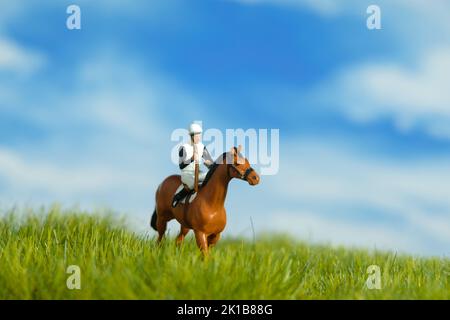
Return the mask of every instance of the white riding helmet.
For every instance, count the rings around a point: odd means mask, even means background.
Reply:
[[[202,127],[197,123],[191,123],[189,127],[189,133],[190,135],[194,135],[197,134],[202,133]]]

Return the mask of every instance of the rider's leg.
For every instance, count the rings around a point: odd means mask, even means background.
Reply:
[[[172,203],[172,207],[174,207],[175,208],[179,202],[180,201],[190,193],[190,190],[185,187],[183,189],[176,194],[174,195]]]
[[[181,176],[181,180],[185,187],[180,191],[178,193],[174,195],[172,202],[172,207],[176,207],[179,201],[189,194],[189,193],[191,189],[192,191],[194,182],[193,176],[194,175],[190,173],[192,172],[182,171]],[[185,189],[187,185],[188,189]]]

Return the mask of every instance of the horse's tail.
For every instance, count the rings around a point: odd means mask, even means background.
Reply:
[[[153,213],[151,217],[151,221],[150,224],[153,229],[157,231],[157,224],[156,226],[157,219],[156,208],[155,208]]]

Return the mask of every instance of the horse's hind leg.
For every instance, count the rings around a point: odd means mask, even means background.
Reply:
[[[156,225],[157,225],[158,237],[157,242],[160,243],[164,237],[167,226],[167,224],[170,219],[168,219],[164,216],[162,215],[158,215]]]
[[[189,231],[190,229],[185,227],[181,225],[179,234],[178,235],[176,239],[176,244],[179,245],[182,243],[186,235]]]
[[[214,246],[220,238],[220,233],[216,233],[214,234],[210,234],[207,238],[209,248],[210,247]]]

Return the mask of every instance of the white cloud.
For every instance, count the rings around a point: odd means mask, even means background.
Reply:
[[[414,68],[403,66],[399,64],[376,64],[372,63],[348,68],[336,76],[331,82],[324,85],[314,96],[320,97],[327,93],[327,103],[331,109],[336,107],[350,119],[354,121],[364,123],[376,121],[380,119],[391,119],[399,131],[404,132],[417,129],[434,136],[450,138],[450,92],[447,87],[450,82],[450,48],[440,48],[433,50],[429,50]]]
[[[274,228],[280,230],[285,226],[292,233],[304,237],[306,227],[310,235],[316,240],[348,244],[375,245],[379,247],[405,250],[422,253],[439,252],[428,243],[417,244],[420,238],[435,242],[436,247],[450,246],[450,190],[448,182],[450,178],[450,162],[448,158],[439,159],[433,158],[419,161],[405,160],[397,162],[383,158],[375,158],[336,142],[312,141],[299,139],[294,143],[286,144],[283,149],[289,149],[290,153],[281,157],[280,173],[270,187],[271,197],[276,198],[279,204],[272,218],[264,223],[264,228]],[[370,219],[364,216],[370,211]]]
[[[109,190],[110,187],[119,185],[125,188],[132,186],[137,188],[145,186],[146,184],[139,172],[132,170],[127,174],[124,172],[117,172],[117,168],[108,167],[107,165],[96,163],[89,167],[75,167],[49,161],[45,162],[37,162],[36,159],[27,159],[25,156],[6,148],[0,148],[0,175],[10,193],[17,192],[20,194],[37,192],[46,194],[55,197],[55,201],[60,196],[65,196],[103,192]]]
[[[43,129],[46,134],[32,143],[23,142],[13,146],[0,146],[0,183],[1,205],[6,206],[16,203],[47,204],[57,201],[69,206],[79,203],[84,208],[107,206],[128,214],[131,221],[140,230],[148,230],[148,219],[154,204],[154,192],[163,178],[177,172],[178,167],[170,161],[170,152],[173,144],[170,140],[170,134],[176,124],[187,120],[190,112],[199,112],[203,105],[174,80],[157,71],[145,72],[137,61],[122,62],[127,56],[113,56],[106,54],[93,53],[90,59],[83,61],[72,80],[71,91],[50,90],[53,81],[36,83],[33,89],[44,93],[35,95],[24,94],[22,86],[13,82],[9,84],[9,95],[22,97],[19,107],[0,111],[9,113],[29,124],[33,130]],[[187,114],[181,111],[171,117],[166,110],[181,110],[184,106]],[[0,95],[0,102],[6,100]]]
[[[70,99],[73,113],[72,117],[76,117],[83,121],[94,121],[97,126],[105,126],[115,132],[123,134],[136,141],[149,142],[159,145],[170,135],[172,124],[166,124],[165,121],[171,119],[168,115],[171,110],[177,110],[177,116],[173,120],[184,119],[186,115],[195,110],[200,110],[204,108],[203,104],[174,79],[155,69],[146,70],[145,74],[140,70],[142,66],[125,56],[113,56],[103,53],[85,62],[80,68],[78,76],[79,90],[84,93],[77,93]],[[122,64],[123,59],[128,60],[126,65]]]
[[[307,141],[299,139],[292,143],[287,142],[283,149],[290,152],[281,155],[280,173],[269,187],[271,193],[261,196],[261,208],[256,210],[263,212],[270,202],[264,199],[277,199],[277,205],[273,212],[259,222],[260,228],[280,231],[287,230],[294,235],[304,237],[306,233],[316,240],[337,243],[383,247],[425,254],[449,254],[450,240],[450,170],[448,158],[437,159],[432,156],[422,160],[404,159],[397,161],[371,154],[331,141]],[[370,62],[346,67],[310,95],[313,107],[323,102],[326,112],[340,112],[354,122],[365,123],[388,119],[402,132],[421,130],[433,136],[450,137],[450,95],[446,85],[450,82],[450,49],[442,46],[450,34],[450,2],[438,0],[431,5],[427,0],[381,1],[375,2],[381,7],[383,31],[402,45],[404,60],[385,63]],[[327,18],[334,18],[340,15],[348,15],[361,20],[361,27],[365,27],[366,8],[373,1],[364,1],[240,0],[243,5],[268,5],[284,7],[288,9],[310,10]],[[369,224],[364,224],[365,214],[370,214]]]
[[[450,159],[446,157],[438,158],[431,156],[422,160],[406,159],[394,160],[388,157],[370,154],[363,149],[357,149],[338,139],[330,141],[297,137],[293,140],[283,141],[281,148],[285,151],[280,154],[280,170],[278,175],[262,177],[261,184],[255,187],[250,187],[241,181],[233,181],[230,185],[226,205],[228,216],[228,224],[224,235],[252,237],[251,218],[257,236],[266,232],[286,233],[303,240],[336,245],[348,245],[360,247],[384,249],[423,255],[450,255],[450,178]]]
[[[25,48],[21,46],[17,43],[11,40],[4,38],[0,38],[0,72],[12,72],[22,74],[26,74],[33,73],[45,64],[46,60],[45,56],[43,54],[33,50]]]

